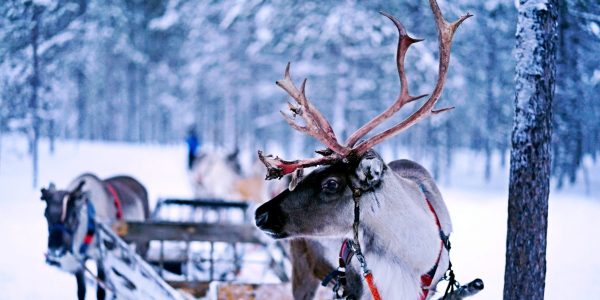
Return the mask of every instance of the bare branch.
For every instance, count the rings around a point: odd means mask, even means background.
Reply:
[[[448,107],[446,108],[445,108],[437,110],[433,110],[430,112],[434,115],[449,111],[455,108],[456,107]]]

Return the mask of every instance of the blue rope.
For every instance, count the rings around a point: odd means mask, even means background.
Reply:
[[[90,244],[92,239],[95,234],[96,229],[95,218],[95,209],[93,205],[89,199],[85,202],[87,202],[87,229],[86,234],[84,238],[84,242],[82,243],[80,247],[79,252],[82,256],[85,256]]]

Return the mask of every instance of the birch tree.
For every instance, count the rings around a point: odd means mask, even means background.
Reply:
[[[558,0],[519,0],[516,36],[516,57],[517,61],[515,81],[516,85],[515,110],[511,140],[512,144],[510,168],[507,239],[504,293],[504,299],[544,299],[546,264],[546,243],[548,202],[550,178],[550,150],[552,109],[555,81],[555,64],[557,37]]]

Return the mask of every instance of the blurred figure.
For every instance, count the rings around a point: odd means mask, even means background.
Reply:
[[[188,131],[185,139],[188,149],[188,170],[191,170],[193,165],[196,158],[196,154],[201,145],[200,140],[197,135],[194,127],[192,125]]]

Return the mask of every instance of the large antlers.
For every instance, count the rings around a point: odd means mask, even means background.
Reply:
[[[297,102],[297,106],[289,103],[289,107],[294,116],[299,115],[303,118],[305,125],[300,125],[291,117],[282,112],[285,119],[294,129],[309,134],[327,146],[328,150],[318,152],[321,157],[302,160],[286,161],[276,157],[264,156],[260,150],[258,154],[260,159],[268,169],[267,179],[279,178],[298,169],[319,165],[332,164],[344,160],[361,157],[364,153],[382,141],[395,135],[413,125],[425,117],[447,111],[454,107],[437,110],[433,109],[442,92],[449,64],[451,44],[454,33],[460,24],[472,15],[468,13],[451,24],[444,19],[436,0],[429,0],[436,24],[438,33],[439,49],[439,63],[438,78],[434,89],[428,100],[417,110],[405,119],[388,129],[383,131],[356,145],[358,141],[379,125],[392,116],[406,104],[422,98],[428,95],[410,96],[405,72],[404,59],[407,51],[411,44],[422,41],[409,36],[404,27],[396,18],[384,12],[380,13],[392,21],[398,29],[399,35],[396,58],[396,62],[401,85],[400,94],[394,103],[383,112],[360,128],[347,139],[345,145],[340,144],[335,135],[330,124],[323,116],[309,101],[305,94],[306,78],[302,83],[300,90],[296,88],[291,79],[289,72],[289,62],[286,68],[284,79],[276,82]]]
[[[472,16],[470,13],[460,17],[456,22],[449,23],[445,20],[437,3],[435,0],[429,0],[430,5],[435,19],[438,33],[439,51],[439,60],[438,79],[434,90],[428,100],[416,111],[404,120],[390,128],[370,138],[356,147],[356,152],[360,154],[365,152],[385,139],[393,136],[413,125],[422,119],[432,114],[438,114],[452,109],[453,107],[436,110],[432,109],[439,98],[443,89],[450,59],[450,53],[452,40],[454,33],[458,27],[463,21]],[[380,115],[366,125],[367,126],[371,123],[376,123],[372,129],[390,116],[384,117]],[[398,67],[401,78],[404,76],[403,60],[398,62]],[[392,109],[396,105],[400,106],[394,112],[404,105],[406,102],[398,103],[402,97],[401,95],[397,102],[392,105],[388,110]],[[402,36],[403,26],[392,18]],[[402,90],[407,91],[405,80],[402,83]],[[422,96],[410,98],[408,102],[417,99]],[[355,142],[368,132],[366,132],[356,138]],[[397,57],[403,59],[404,54]],[[399,44],[399,53],[402,49]],[[377,121],[381,116],[383,120]]]
[[[288,124],[298,131],[306,133],[314,137],[336,153],[343,155],[347,155],[349,149],[339,144],[330,124],[316,108],[310,103],[305,94],[305,90],[307,79],[303,80],[300,91],[296,88],[291,79],[289,71],[290,67],[290,63],[288,63],[285,72],[284,79],[276,81],[276,84],[286,91],[297,103],[300,106],[295,106],[291,103],[287,103],[294,116],[299,115],[305,120],[306,126],[299,126],[291,117],[281,112]]]
[[[346,142],[349,147],[353,147],[357,141],[395,113],[403,106],[408,103],[426,96],[427,95],[422,95],[414,97],[409,95],[407,78],[405,72],[404,61],[405,55],[409,47],[414,43],[422,41],[422,39],[415,39],[409,36],[401,23],[396,18],[389,14],[384,12],[379,12],[383,15],[390,19],[394,23],[398,30],[399,34],[398,47],[396,57],[397,68],[401,85],[401,91],[396,101],[382,113],[357,130],[357,131],[350,136]]]

